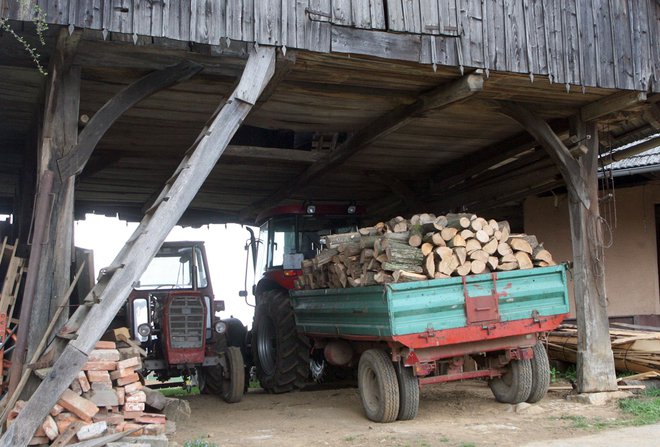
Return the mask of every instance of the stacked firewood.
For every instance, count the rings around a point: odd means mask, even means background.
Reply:
[[[33,437],[29,445],[66,445],[71,442],[82,441],[99,438],[110,434],[122,432],[135,436],[142,435],[162,435],[165,431],[166,415],[154,413],[145,413],[145,403],[147,399],[140,376],[136,371],[141,369],[141,357],[133,348],[117,348],[115,342],[101,341],[90,354],[87,362],[78,376],[61,396]],[[25,405],[25,401],[18,401],[8,415],[7,424],[11,425]],[[45,377],[49,371],[39,370],[38,375]]]
[[[324,236],[325,248],[313,259],[303,261],[303,276],[298,279],[297,288],[304,289],[355,287],[378,284],[444,278],[469,275],[555,265],[552,256],[534,236],[523,234],[511,234],[508,222],[483,219],[473,214],[462,213],[437,216],[430,214],[413,215],[409,220],[399,216],[387,222],[381,222],[371,227],[361,228],[356,232]]]

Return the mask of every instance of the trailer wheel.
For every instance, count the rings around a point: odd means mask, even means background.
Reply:
[[[263,389],[271,393],[285,393],[304,386],[309,378],[309,342],[307,338],[297,333],[293,311],[287,292],[280,289],[265,291],[260,298],[256,307],[252,331],[252,353],[258,378]]]
[[[210,366],[202,368],[202,373],[197,372],[201,376],[200,385],[200,391],[205,394],[209,391],[219,395],[228,403],[234,403],[238,402],[242,399],[245,389],[245,368],[240,348],[231,346],[223,353],[227,367],[226,369],[219,365]],[[203,385],[204,390],[201,389]]]
[[[398,416],[397,417],[398,420],[414,420],[417,414],[419,406],[419,383],[418,379],[415,375],[412,367],[405,367],[401,364],[396,364],[396,371],[398,382],[400,399]]]
[[[532,377],[532,386],[530,396],[525,400],[529,403],[535,403],[544,398],[549,388],[551,372],[547,353],[541,341],[538,341],[536,345],[533,348],[534,357],[531,359]]]
[[[532,387],[532,368],[530,360],[511,360],[507,366],[507,370],[503,376],[495,378],[489,381],[489,386],[497,401],[505,403],[515,404],[525,402],[530,395]]]
[[[358,369],[358,386],[364,410],[367,418],[375,422],[387,423],[395,421],[399,413],[400,399],[399,386],[395,369],[392,362],[384,351],[377,349],[371,349],[364,352],[360,357]]]

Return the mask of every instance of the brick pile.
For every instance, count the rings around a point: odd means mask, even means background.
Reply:
[[[152,435],[161,435],[165,433],[166,417],[162,414],[145,412],[145,403],[147,399],[140,376],[137,372],[141,367],[141,358],[134,348],[117,348],[116,342],[100,341],[89,355],[88,361],[67,390],[62,395],[28,445],[65,445],[70,442],[83,441],[119,432],[133,431],[129,436]],[[9,414],[7,424],[10,425],[26,403],[19,400]]]

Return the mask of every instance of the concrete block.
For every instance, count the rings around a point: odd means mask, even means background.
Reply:
[[[146,403],[151,407],[158,410],[163,410],[167,404],[167,398],[160,391],[151,389],[146,387],[141,390],[146,394]]]
[[[166,415],[167,419],[173,421],[177,423],[184,423],[190,420],[191,415],[191,411],[190,406],[188,402],[184,400],[172,398],[168,398],[168,402],[162,412]]]
[[[617,400],[633,396],[631,392],[623,391],[614,391],[612,392],[600,392],[592,393],[570,394],[566,396],[567,400],[572,402],[593,405],[600,406],[605,405],[612,400]]]
[[[99,407],[113,407],[119,405],[118,401],[118,397],[115,391],[111,388],[106,390],[94,390],[89,393],[89,400]]]
[[[87,425],[83,427],[78,431],[76,435],[80,441],[97,438],[105,433],[107,429],[107,424],[104,420]]]

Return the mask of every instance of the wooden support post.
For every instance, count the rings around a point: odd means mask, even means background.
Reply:
[[[577,387],[579,393],[617,390],[616,375],[609,333],[609,323],[607,311],[607,299],[605,287],[605,265],[602,228],[600,218],[598,196],[598,132],[596,123],[592,122],[585,126],[583,122],[579,122],[578,140],[591,136],[586,142],[588,150],[579,160],[580,174],[584,180],[590,200],[590,206],[586,208],[575,192],[569,187],[569,209],[573,256],[573,275],[578,331],[577,354]]]
[[[19,325],[19,338],[27,339],[27,351],[15,352],[16,360],[12,366],[10,377],[19,378],[24,364],[19,360],[33,352],[55,310],[57,301],[65,292],[70,281],[73,239],[73,218],[74,186],[73,179],[63,182],[56,178],[52,190],[52,209],[50,220],[46,223],[44,244],[39,247],[42,251],[38,264],[30,260],[30,271],[39,271],[34,294],[34,303],[28,318],[23,318]],[[56,160],[66,154],[77,142],[80,86],[80,67],[71,64],[81,35],[77,32],[70,36],[66,29],[61,29],[49,71],[50,75],[46,98],[41,139],[37,159],[39,179],[45,171],[54,169]],[[29,385],[25,390],[26,394],[30,394],[31,389]]]
[[[159,198],[114,261],[105,281],[101,282],[93,289],[85,300],[90,306],[80,306],[67,324],[69,328],[78,327],[76,337],[66,347],[53,366],[51,371],[32,396],[14,422],[0,440],[0,447],[27,445],[34,433],[62,393],[77,375],[92,350],[126,300],[134,283],[142,274],[168,234],[181,217],[216,164],[231,139],[254,105],[273,74],[275,61],[275,47],[260,46],[252,51],[238,86],[209,126],[202,133],[194,150],[188,153]]]
[[[605,293],[603,242],[598,204],[598,179],[597,175],[598,141],[598,133],[595,123],[584,124],[583,120],[578,120],[578,140],[586,140],[587,152],[579,160],[575,159],[561,141],[543,120],[530,110],[519,104],[502,101],[502,111],[522,125],[546,150],[558,166],[569,191],[569,206],[574,266],[573,270],[574,290],[578,328],[578,352],[577,356],[578,384],[578,392],[593,392],[612,391],[617,389],[615,369],[609,334],[609,323],[607,313],[607,301]]]

